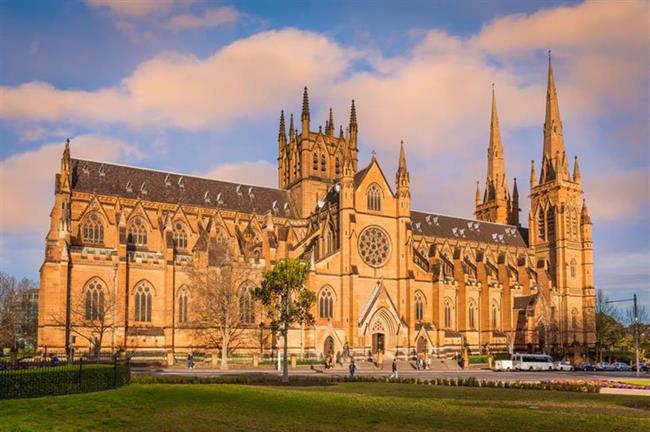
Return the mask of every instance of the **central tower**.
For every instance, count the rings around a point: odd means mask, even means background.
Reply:
[[[325,123],[325,127],[319,126],[317,131],[310,131],[310,109],[308,91],[305,86],[302,100],[301,129],[300,134],[294,127],[293,113],[290,115],[288,137],[286,132],[284,111],[281,111],[278,140],[278,187],[289,190],[297,210],[301,217],[307,217],[314,209],[319,199],[323,198],[330,186],[342,177],[345,158],[350,160],[353,171],[357,170],[358,153],[357,140],[358,128],[354,99],[351,105],[349,125],[345,134],[341,125],[337,137],[335,133],[335,126],[332,109],[329,110],[329,116]]]

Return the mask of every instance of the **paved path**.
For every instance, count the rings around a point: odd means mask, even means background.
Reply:
[[[472,377],[485,380],[516,381],[534,381],[551,380],[566,381],[585,380],[589,381],[602,380],[620,380],[626,378],[636,378],[635,373],[619,372],[561,372],[557,371],[545,372],[495,372],[487,370],[469,369],[471,370],[445,371],[432,370],[420,371],[399,371],[399,377],[415,377],[423,379],[463,377]],[[269,368],[249,369],[232,369],[227,371],[205,368],[189,369],[177,367],[170,368],[160,367],[132,367],[133,373],[138,374],[161,375],[196,376],[206,377],[215,376],[226,376],[249,375],[253,376],[266,375],[281,375],[281,372]],[[333,370],[321,371],[312,370],[307,368],[290,369],[290,376],[347,376],[346,370],[340,367]],[[372,370],[364,369],[358,370],[357,375],[364,376],[386,377],[390,376],[390,370],[387,366],[384,370]],[[650,377],[650,373],[644,372],[641,376],[646,378]]]

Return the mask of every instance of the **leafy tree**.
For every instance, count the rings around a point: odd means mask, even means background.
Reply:
[[[297,259],[286,259],[279,262],[271,269],[263,273],[261,286],[255,289],[254,296],[266,307],[271,329],[278,331],[284,339],[283,382],[288,384],[288,331],[291,324],[300,323],[313,326],[314,320],[311,309],[316,300],[316,294],[304,286],[309,272],[308,263]]]
[[[9,346],[16,349],[19,344],[26,343],[34,345],[36,340],[37,318],[37,312],[34,308],[27,294],[36,287],[36,282],[25,278],[19,281],[5,273],[0,272],[0,347]]]
[[[244,313],[255,313],[247,310],[242,302],[242,294],[239,288],[250,276],[250,271],[244,267],[239,267],[233,262],[230,247],[226,244],[211,240],[208,247],[208,262],[205,266],[198,259],[190,272],[189,285],[195,302],[192,311],[194,315],[193,321],[199,334],[205,341],[206,345],[221,348],[221,361],[220,368],[224,370],[228,369],[228,354],[235,350],[244,338],[247,323],[244,318]]]

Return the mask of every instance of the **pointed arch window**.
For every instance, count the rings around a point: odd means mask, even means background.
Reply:
[[[547,211],[546,221],[547,223],[547,236],[549,241],[553,241],[555,237],[555,209],[554,207],[550,207]]]
[[[571,316],[572,314],[572,329],[574,333],[577,331],[578,327],[578,311],[575,307],[572,311]]]
[[[321,171],[323,175],[326,173],[326,165],[327,165],[325,156],[323,153],[321,156]]]
[[[579,240],[578,225],[577,210],[573,209],[571,217],[572,223],[571,222],[572,226],[573,235],[574,239]]]
[[[173,230],[173,242],[175,250],[187,250],[188,242],[188,238],[187,233],[184,226],[181,222],[175,222]]]
[[[313,170],[316,175],[318,172],[319,167],[318,164],[318,158],[317,154],[314,153],[313,156]]]
[[[451,329],[452,325],[452,303],[450,299],[446,299],[445,301],[444,308],[444,325],[446,329]]]
[[[151,322],[152,318],[152,289],[147,283],[143,282],[136,287],[134,297],[134,319],[138,322]]]
[[[99,215],[95,211],[89,215],[89,216],[84,223],[82,231],[83,233],[83,241],[89,243],[94,243],[99,244],[103,243],[104,239],[104,229],[102,221]]]
[[[499,330],[500,326],[499,327],[500,322],[499,317],[499,310],[498,306],[496,302],[492,302],[492,329],[495,330]]]
[[[252,295],[252,291],[255,286],[250,282],[246,282],[241,286],[240,290],[239,299],[239,303],[241,318],[242,323],[246,325],[251,325],[255,323],[255,302]]]
[[[545,219],[544,212],[541,208],[538,212],[538,228],[539,240],[544,241],[546,240],[546,232]]]
[[[381,211],[381,190],[376,184],[372,184],[368,189],[367,194],[367,206],[369,210],[377,211]]]
[[[332,292],[329,287],[326,287],[321,290],[319,297],[319,317],[324,318],[330,319],[333,317],[334,307],[334,301]]]
[[[469,305],[468,318],[469,329],[474,330],[476,329],[476,307],[473,301],[470,301]]]
[[[146,226],[144,222],[141,217],[136,217],[131,223],[128,230],[128,244],[137,246],[141,246],[145,247],[147,244],[147,231]]]
[[[178,320],[179,324],[186,324],[188,321],[188,291],[186,288],[182,288],[179,295],[178,300]]]
[[[101,320],[104,318],[105,306],[105,301],[103,285],[98,279],[93,279],[87,283],[85,293],[85,320]]]
[[[326,234],[326,254],[329,254],[336,250],[336,241],[335,236],[334,229],[332,226],[328,226]]]
[[[422,294],[423,293],[418,292],[415,296],[415,315],[416,321],[423,321],[424,319],[424,298]]]
[[[335,173],[338,177],[341,173],[341,166],[339,157],[336,157],[335,162]]]

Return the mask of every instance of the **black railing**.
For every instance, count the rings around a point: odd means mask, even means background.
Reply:
[[[130,365],[128,360],[108,359],[104,360],[100,359],[88,360],[81,358],[71,361],[59,361],[56,357],[47,361],[39,360],[0,361],[0,399],[6,399],[80,393],[98,391],[121,387],[130,383]]]

